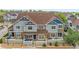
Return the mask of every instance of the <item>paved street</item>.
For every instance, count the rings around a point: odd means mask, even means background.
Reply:
[[[6,33],[7,35],[8,29],[8,28],[6,26],[0,30],[0,40]]]
[[[8,27],[4,25],[3,28],[0,29],[0,39],[6,34],[8,33],[8,29],[12,24],[11,23],[7,23]]]

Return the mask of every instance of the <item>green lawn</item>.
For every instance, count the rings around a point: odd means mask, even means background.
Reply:
[[[0,26],[2,26],[3,22],[3,15],[6,14],[6,11],[1,11],[0,9]]]
[[[1,12],[0,10],[0,15],[2,15],[6,13],[7,12]]]

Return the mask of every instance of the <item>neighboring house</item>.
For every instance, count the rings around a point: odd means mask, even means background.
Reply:
[[[4,15],[3,16],[4,21],[10,21],[16,19],[17,19],[18,13],[8,13]]]
[[[74,19],[76,20],[72,20],[71,23],[71,28],[76,31],[79,31],[79,19]]]
[[[68,27],[69,27],[75,31],[79,31],[79,15],[71,15],[67,17],[68,21]]]
[[[72,23],[74,19],[75,21],[76,17],[76,16],[71,14],[67,16],[68,23],[67,23],[69,27],[72,27]]]
[[[8,13],[4,15],[3,14],[4,25],[9,26],[9,25],[14,23],[16,21],[18,14],[19,13]]]
[[[12,27],[9,28],[9,35],[8,40],[12,40],[10,39],[14,40],[15,38],[17,40],[18,39],[22,39],[24,41],[32,41],[33,40],[38,41],[53,40],[63,40],[64,27],[63,23],[60,19],[60,18],[57,17],[51,13],[45,12],[25,12],[27,13],[22,13],[18,14],[17,20]]]

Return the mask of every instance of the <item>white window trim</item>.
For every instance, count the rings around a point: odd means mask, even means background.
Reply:
[[[33,39],[33,35],[31,34],[27,34],[24,36],[28,36],[32,35],[31,39]],[[28,39],[30,39],[29,37]]]
[[[17,30],[18,28],[17,29],[18,26],[16,26],[16,28]],[[19,26],[19,27],[20,30],[20,28],[21,26]]]
[[[36,28],[41,29],[45,29],[46,27],[46,25],[40,24],[36,26],[38,27]],[[40,28],[41,27],[43,28]]]
[[[60,24],[58,24],[58,29],[62,29],[64,27],[62,26],[64,25]],[[62,28],[59,28],[59,25],[61,25],[62,27]]]
[[[51,27],[52,31],[53,30],[57,29],[57,25],[52,25]],[[55,26],[55,29],[53,29],[52,30],[52,26]]]
[[[52,33],[50,33],[50,39],[51,37],[52,39],[57,37],[56,36],[57,33],[54,33],[56,35],[54,37],[51,36],[51,34],[54,34]]]
[[[60,32],[58,33],[62,33],[62,36],[60,37],[58,35],[57,33],[58,38],[61,38],[63,37],[63,34],[64,33]]]
[[[38,40],[46,40],[45,39],[45,35],[43,34],[38,34]],[[39,35],[44,36],[44,39],[40,39],[39,36]]]
[[[34,28],[32,26],[28,26],[28,30],[32,30]],[[32,29],[29,29],[29,27],[32,27]]]

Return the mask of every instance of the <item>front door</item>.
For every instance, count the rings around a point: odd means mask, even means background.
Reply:
[[[36,39],[36,35],[33,35],[33,38]]]
[[[14,37],[14,32],[12,32],[12,36]]]

